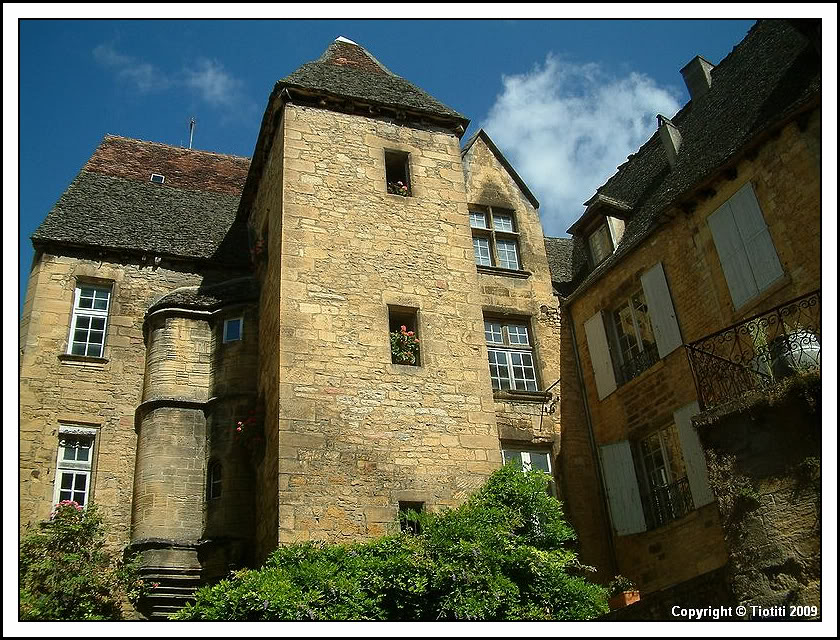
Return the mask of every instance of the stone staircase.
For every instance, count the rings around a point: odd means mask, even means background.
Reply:
[[[140,573],[140,577],[149,584],[158,583],[143,600],[139,608],[141,612],[150,620],[168,620],[170,615],[176,612],[189,602],[193,601],[194,592],[200,585],[200,569],[187,569],[168,567],[144,567]]]

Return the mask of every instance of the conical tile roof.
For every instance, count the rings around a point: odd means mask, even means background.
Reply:
[[[435,99],[430,95],[388,69],[360,45],[343,37],[338,37],[317,60],[304,64],[294,72],[276,83],[278,87],[292,87],[306,89],[327,95],[350,98],[376,105],[393,107],[421,112],[448,119],[458,120],[466,127],[469,121],[466,117]]]

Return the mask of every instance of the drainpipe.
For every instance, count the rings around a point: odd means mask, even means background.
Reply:
[[[596,475],[604,497],[606,497],[606,489],[601,468],[601,462],[596,445],[590,410],[580,362],[574,325],[570,306],[564,306],[564,310],[568,313],[568,316],[573,344],[572,344],[578,378],[584,405],[589,443],[595,462]],[[607,532],[609,540],[610,559],[613,564],[613,576],[618,572],[618,566],[610,517],[605,504],[605,498],[600,501],[602,515],[607,525]]]

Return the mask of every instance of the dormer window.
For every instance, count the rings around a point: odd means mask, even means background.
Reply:
[[[589,234],[588,241],[592,263],[592,267],[596,267],[608,257],[612,254],[620,241],[624,231],[624,221],[610,216],[606,216],[601,224],[597,226],[593,232]]]
[[[164,176],[160,174],[153,173],[151,176],[150,181],[153,183],[159,184],[163,184],[165,180]]]
[[[591,234],[588,239],[593,266],[597,266],[613,253],[613,248],[612,241],[606,220]]]

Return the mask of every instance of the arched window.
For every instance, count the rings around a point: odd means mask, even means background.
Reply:
[[[207,480],[207,497],[208,501],[221,497],[222,491],[222,467],[221,463],[217,461],[213,461],[208,465]]]

